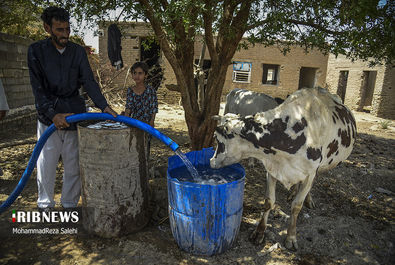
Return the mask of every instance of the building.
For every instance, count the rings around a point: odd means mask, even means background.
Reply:
[[[395,94],[395,65],[377,65],[369,68],[368,63],[358,60],[353,62],[343,56],[338,56],[330,55],[328,61],[328,70],[326,80],[329,90],[333,93],[337,93],[342,99],[345,104],[351,108],[358,111],[368,111],[378,117],[390,119],[395,119],[395,106],[394,102]]]
[[[288,54],[284,56],[277,46],[265,47],[260,43],[248,49],[242,49],[236,52],[233,59],[234,63],[229,66],[223,91],[223,95],[225,95],[234,88],[242,88],[265,93],[274,97],[279,97],[284,98],[298,89],[302,87],[325,86],[328,56],[316,50],[312,50],[306,53],[302,47],[294,46]],[[134,62],[142,60],[147,60],[151,66],[159,61],[164,75],[164,80],[161,87],[158,91],[158,95],[159,99],[169,103],[178,102],[180,95],[176,92],[167,90],[165,86],[169,84],[178,84],[173,71],[165,56],[161,54],[160,47],[153,41],[153,33],[149,24],[141,22],[119,22],[117,24],[122,33],[122,56],[124,64],[130,67]],[[110,22],[106,22],[99,25],[99,54],[101,63],[105,64],[109,62],[107,53],[108,29]],[[125,79],[127,84],[131,84],[132,81],[126,70],[124,73],[119,75],[115,83],[121,86],[125,89]],[[202,43],[196,40],[195,47],[195,57],[197,63],[202,49]],[[203,68],[208,68],[210,65],[210,60],[208,52],[206,50]],[[146,49],[145,42],[150,42],[150,48]]]

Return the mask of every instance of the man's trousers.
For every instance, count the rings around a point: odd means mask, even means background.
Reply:
[[[62,159],[64,168],[63,179],[63,183],[61,197],[61,203],[64,208],[76,207],[80,198],[81,190],[81,184],[79,170],[78,136],[78,135],[76,130],[56,130],[47,140],[42,150],[37,162],[37,174],[38,196],[37,204],[39,208],[55,207],[54,194],[56,171],[60,156]],[[37,136],[40,137],[48,127],[44,124],[38,121],[37,130]]]

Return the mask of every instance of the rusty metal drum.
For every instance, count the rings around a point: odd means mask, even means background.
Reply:
[[[148,171],[146,155],[146,139],[144,131],[119,124],[119,126],[101,126],[84,123],[78,125],[79,155],[81,180],[82,184],[82,221],[84,229],[93,234],[107,238],[115,237],[137,231],[143,228],[149,221],[148,208],[149,204],[148,191]]]

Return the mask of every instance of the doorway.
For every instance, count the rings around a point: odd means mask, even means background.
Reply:
[[[300,89],[305,87],[307,88],[311,88],[315,87],[316,81],[316,74],[317,68],[303,67],[301,67],[300,72],[298,89]]]
[[[344,104],[346,91],[348,78],[349,72],[350,71],[340,71],[339,74],[339,78],[337,90],[337,94],[341,99]]]
[[[157,41],[153,38],[146,37],[148,38],[141,38],[140,47],[140,60],[148,64],[149,70],[147,79],[146,83],[151,86],[156,90],[158,89],[161,84],[163,77],[163,70],[161,66],[160,46]]]
[[[377,71],[363,71],[362,78],[362,80],[360,90],[360,97],[358,107],[358,111],[363,111],[370,112],[371,107],[373,98],[373,96],[375,85],[377,75]]]

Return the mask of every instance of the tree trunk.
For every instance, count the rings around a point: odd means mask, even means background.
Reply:
[[[203,68],[204,64],[204,61],[206,46],[205,42],[203,42],[202,49],[199,60],[198,66],[195,72],[195,79],[197,80],[197,84],[198,98],[199,109],[203,109],[204,105],[205,89],[205,73]]]
[[[204,148],[212,146],[213,142],[213,136],[217,123],[212,118],[213,115],[218,115],[221,96],[225,80],[228,64],[224,64],[212,69],[211,68],[206,88],[206,93],[204,99],[203,109],[196,116],[196,113],[190,113],[184,105],[185,112],[185,116],[189,134],[191,141],[191,150],[200,150]]]
[[[172,67],[175,74],[185,113],[185,117],[191,141],[191,150],[197,150],[211,146],[213,141],[213,135],[216,125],[216,121],[212,120],[212,116],[218,114],[221,96],[225,80],[227,69],[246,28],[252,1],[243,1],[238,11],[236,11],[237,3],[224,1],[223,19],[219,27],[216,37],[214,37],[212,25],[215,13],[211,13],[212,7],[210,1],[207,2],[208,6],[207,10],[204,14],[205,42],[212,61],[206,87],[204,93],[199,93],[194,81],[194,70],[193,72],[195,38],[197,31],[193,26],[197,17],[192,18],[192,24],[188,25],[184,24],[182,19],[177,17],[170,21],[174,30],[174,34],[173,43],[170,44],[168,36],[162,26],[162,22],[159,17],[155,15],[155,11],[147,0],[138,0],[145,7],[144,14],[149,20],[158,39],[162,50]]]

